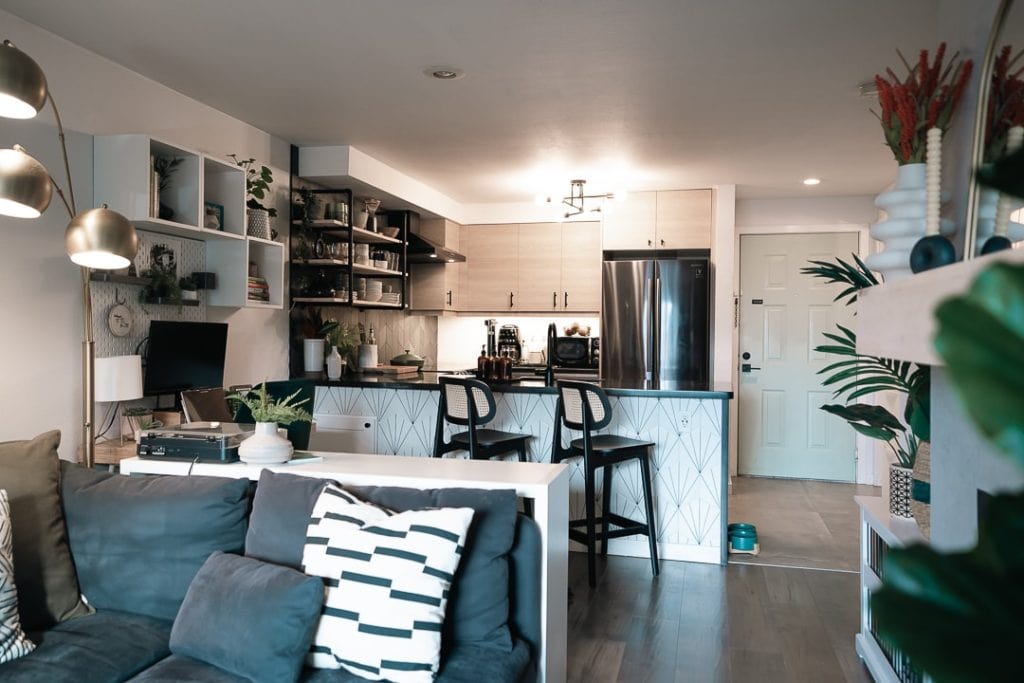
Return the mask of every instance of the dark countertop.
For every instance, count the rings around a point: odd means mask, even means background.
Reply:
[[[459,374],[445,371],[424,370],[414,374],[410,373],[397,376],[361,373],[350,373],[337,380],[328,380],[322,376],[312,375],[308,376],[315,381],[317,386],[331,387],[386,388],[421,390],[438,390],[439,386],[438,378],[439,374]],[[730,387],[716,387],[710,390],[666,389],[651,389],[628,387],[611,387],[600,381],[593,382],[602,386],[609,395],[618,396],[665,397],[676,398],[727,399],[734,397]],[[556,388],[545,383],[542,377],[530,377],[517,380],[511,383],[496,383],[490,384],[492,391],[500,393],[516,393],[557,394]],[[563,379],[572,379],[573,375],[565,375]]]

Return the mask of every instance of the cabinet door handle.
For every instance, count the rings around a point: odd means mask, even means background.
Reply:
[[[648,247],[649,246],[653,246],[653,241],[651,240],[647,240]]]
[[[514,292],[510,291],[509,302],[509,306],[511,309],[514,305]]]
[[[567,308],[568,306],[568,293],[566,290],[564,293],[564,307]]]
[[[660,243],[661,246],[665,246],[665,240],[661,238]]]
[[[552,307],[555,308],[557,307],[557,292],[553,292],[553,298]]]
[[[452,304],[452,290],[448,290],[447,295],[447,303],[450,307]]]

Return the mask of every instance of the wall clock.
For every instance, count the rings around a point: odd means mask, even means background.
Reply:
[[[132,314],[129,308],[122,304],[116,304],[109,309],[107,320],[108,326],[112,334],[116,337],[125,337],[130,333],[132,326]]]

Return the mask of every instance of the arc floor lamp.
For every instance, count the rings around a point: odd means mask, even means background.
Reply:
[[[0,149],[0,214],[29,219],[39,217],[49,206],[53,191],[57,192],[70,217],[65,234],[65,248],[72,262],[80,266],[83,292],[82,415],[83,463],[91,468],[94,461],[94,362],[95,356],[92,317],[90,269],[110,270],[128,267],[137,252],[138,240],[134,227],[124,216],[103,206],[78,213],[74,197],[70,167],[62,123],[43,71],[36,62],[6,39],[0,47],[0,117],[26,119],[36,116],[49,101],[55,116],[67,183],[66,194],[42,164],[17,145],[10,149]]]

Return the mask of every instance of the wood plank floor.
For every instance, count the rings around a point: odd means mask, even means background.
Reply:
[[[854,651],[854,637],[859,627],[857,556],[858,543],[857,512],[852,495],[876,491],[870,487],[781,480],[737,478],[730,501],[730,520],[757,523],[763,553],[750,564],[708,565],[663,560],[659,578],[653,579],[647,559],[613,557],[598,559],[598,585],[592,590],[587,585],[585,554],[571,552],[569,582],[575,596],[569,609],[568,680],[595,683],[618,681],[772,683],[871,682],[871,678]],[[806,568],[827,566],[839,571]],[[743,563],[748,556],[732,556]]]

